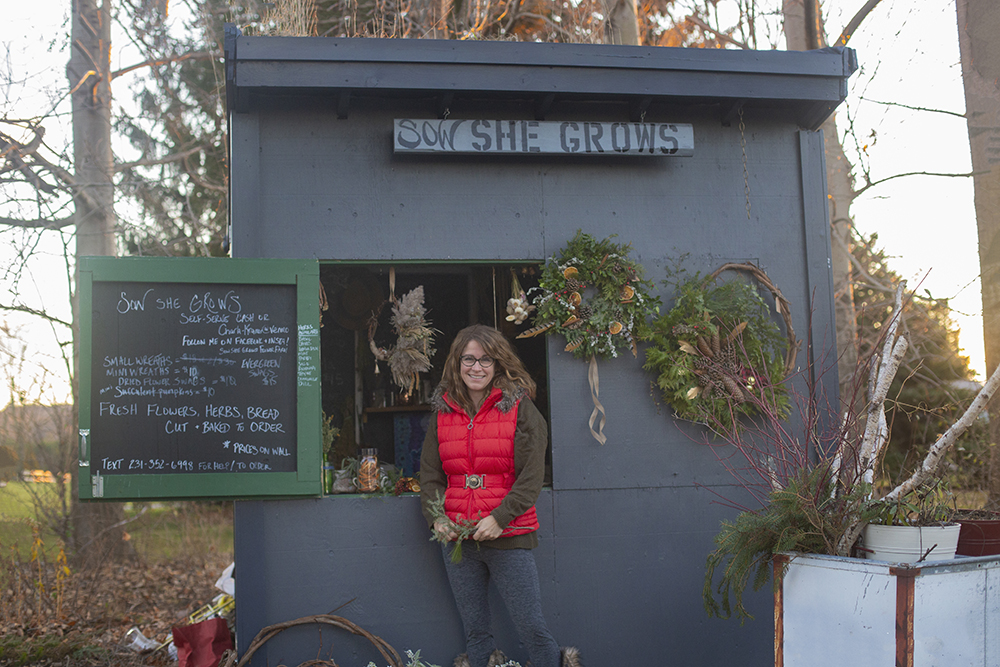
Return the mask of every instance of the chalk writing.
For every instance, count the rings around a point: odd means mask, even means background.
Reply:
[[[296,470],[296,386],[318,384],[318,327],[297,325],[294,285],[262,285],[93,283],[93,369],[91,375],[91,436],[96,471],[105,474],[186,474],[229,472],[284,472]]]

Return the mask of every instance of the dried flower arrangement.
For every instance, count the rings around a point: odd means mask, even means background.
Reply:
[[[515,272],[511,269],[511,289],[512,295],[508,300],[506,307],[507,316],[505,321],[514,322],[516,326],[524,323],[531,313],[535,310],[535,306],[530,304],[525,292],[520,283]]]
[[[369,346],[376,359],[376,372],[378,372],[377,361],[387,361],[395,384],[401,389],[403,394],[408,397],[419,388],[419,374],[431,370],[430,357],[434,355],[433,340],[436,330],[431,327],[426,317],[423,286],[418,286],[399,299],[391,295],[392,313],[390,321],[397,335],[396,344],[389,349],[378,347],[374,340],[381,306],[369,322]]]

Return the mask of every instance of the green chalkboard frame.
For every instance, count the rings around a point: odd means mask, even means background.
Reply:
[[[322,496],[321,396],[319,335],[319,263],[311,260],[204,258],[133,258],[83,257],[79,266],[80,342],[79,391],[79,498],[84,501],[115,501],[161,499],[201,499]],[[115,475],[111,474],[91,475],[89,434],[91,425],[91,410],[93,285],[100,281],[160,283],[211,283],[285,285],[295,285],[298,334],[298,374],[296,406],[296,472],[255,472]]]

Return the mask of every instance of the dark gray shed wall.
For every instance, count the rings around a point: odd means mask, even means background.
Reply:
[[[394,157],[390,137],[393,117],[435,118],[437,98],[352,97],[348,118],[338,121],[335,108],[278,101],[232,114],[233,255],[239,257],[291,257],[354,261],[467,260],[540,261],[557,252],[579,228],[599,238],[612,234],[631,243],[652,280],[659,282],[674,259],[688,252],[687,269],[709,272],[726,260],[759,262],[791,302],[800,338],[812,334],[814,349],[799,354],[800,365],[815,357],[833,363],[832,301],[822,136],[798,129],[793,112],[748,110],[745,134],[751,213],[747,216],[740,128],[721,124],[716,107],[650,106],[646,121],[694,123],[696,148],[694,158]],[[600,396],[608,415],[606,446],[590,437],[586,422],[592,407],[584,363],[574,360],[555,338],[549,344],[553,485],[539,500],[542,545],[537,552],[545,610],[559,642],[581,647],[588,665],[692,664],[705,665],[769,665],[773,656],[769,591],[754,598],[757,620],[745,626],[706,618],[700,599],[704,562],[721,518],[734,514],[712,501],[736,493],[711,449],[699,444],[700,428],[674,421],[651,393],[641,357],[600,361]],[[462,648],[461,631],[436,545],[430,542],[415,497],[372,499],[332,497],[312,500],[238,502],[236,507],[237,619],[241,652],[263,626],[330,610],[351,601],[337,612],[400,648],[420,649],[431,662],[447,665]],[[295,664],[317,655],[316,631],[310,628],[278,637],[258,653],[253,664]],[[450,108],[451,118],[532,118],[532,100],[462,100]],[[628,105],[563,101],[547,119],[620,120]],[[500,609],[502,648],[523,663],[526,658]],[[366,643],[324,630],[324,648],[364,647]],[[353,661],[363,665],[378,656],[370,650]]]

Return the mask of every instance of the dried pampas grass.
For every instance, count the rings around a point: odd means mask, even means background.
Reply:
[[[378,360],[387,361],[393,377],[393,382],[407,395],[413,394],[419,386],[419,374],[431,370],[430,357],[434,355],[433,338],[436,331],[426,319],[426,310],[424,306],[424,286],[418,286],[398,300],[393,300],[391,322],[397,334],[396,345],[390,349],[378,348],[374,342],[374,326],[369,328],[369,339],[372,352]]]

